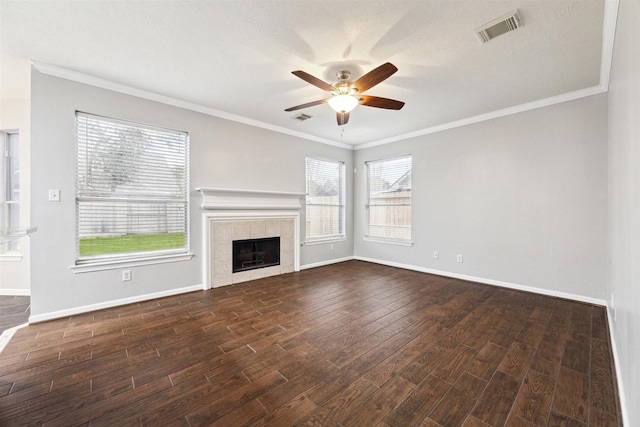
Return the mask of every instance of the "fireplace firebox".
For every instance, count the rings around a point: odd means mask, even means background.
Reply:
[[[268,267],[273,266],[280,265],[280,237],[265,238],[241,240],[236,240],[232,242],[233,246],[232,254],[233,262],[233,273]]]

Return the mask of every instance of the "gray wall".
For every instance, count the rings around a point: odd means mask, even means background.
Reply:
[[[640,2],[624,0],[619,3],[619,10],[609,96],[609,270],[610,312],[611,326],[617,359],[618,378],[622,386],[620,390],[628,425],[636,425],[640,420],[640,372],[637,365],[640,358],[640,171],[640,48],[638,42],[640,38]]]
[[[582,297],[603,302],[606,296],[606,270],[607,162],[607,95],[598,95],[395,143],[355,151],[355,162],[358,172],[355,182],[355,255],[360,258],[377,260],[424,270],[433,270],[493,283],[535,288],[546,293]],[[363,241],[364,220],[364,161],[403,155],[413,155],[413,247],[404,247]],[[463,254],[463,263],[456,263],[456,254]],[[433,251],[439,251],[440,257],[433,259]]]
[[[75,274],[70,268],[75,262],[75,147],[74,126],[76,110],[186,131],[190,132],[190,187],[215,187],[295,192],[305,192],[305,155],[344,161],[348,171],[353,168],[351,151],[322,144],[99,88],[43,74],[32,69],[31,164],[32,188],[31,198],[31,223],[39,228],[32,238],[31,271],[32,318],[42,319],[120,302],[129,299],[139,299],[203,284],[201,249],[201,217],[199,192],[191,191],[190,245],[195,257],[190,261],[136,267],[132,268],[132,281],[121,282],[121,269]],[[301,265],[321,263],[352,256],[354,243],[350,239],[333,244],[333,252],[327,244],[301,248]],[[61,203],[47,202],[48,189],[61,189]],[[352,205],[347,201],[347,235],[352,236]],[[347,191],[351,194],[353,181],[348,174]]]

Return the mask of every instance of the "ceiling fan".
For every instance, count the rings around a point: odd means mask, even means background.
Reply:
[[[399,110],[404,106],[404,102],[391,99],[367,95],[363,95],[362,93],[385,80],[398,70],[393,64],[388,62],[367,73],[355,81],[350,81],[350,71],[337,71],[337,82],[331,85],[301,70],[291,72],[301,79],[331,94],[329,98],[314,101],[285,109],[288,112],[306,108],[326,103],[336,112],[338,125],[343,125],[348,122],[350,113],[358,104],[371,107],[395,110]]]

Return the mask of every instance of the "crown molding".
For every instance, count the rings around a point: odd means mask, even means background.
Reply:
[[[58,66],[37,61],[30,61],[34,68],[44,74],[124,94],[177,107],[236,122],[316,142],[351,150],[354,146],[338,142],[318,137],[256,120],[233,114],[198,104],[140,89]]]
[[[473,124],[506,116],[561,103],[599,94],[607,91],[607,89],[600,85],[535,101],[483,114],[478,115],[455,121],[392,137],[358,145],[352,149],[358,150],[401,141],[425,135],[439,132]]]
[[[158,102],[228,120],[340,148],[351,150],[358,150],[401,141],[510,115],[607,92],[609,87],[610,74],[613,58],[613,52],[619,4],[619,0],[605,0],[604,9],[600,76],[599,85],[535,101],[430,127],[416,131],[370,142],[356,145],[347,144],[315,136],[252,119],[171,97],[143,90],[61,67],[32,60],[32,65],[39,71],[45,74],[149,100]]]

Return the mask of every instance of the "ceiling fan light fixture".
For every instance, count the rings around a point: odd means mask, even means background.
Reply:
[[[355,96],[346,94],[339,94],[335,95],[328,99],[328,103],[333,110],[338,113],[349,113],[358,105],[359,101]]]
[[[339,71],[336,75],[338,80],[332,84],[327,83],[301,70],[291,71],[295,76],[329,93],[329,97],[291,107],[283,111],[289,112],[328,103],[335,112],[338,126],[343,126],[349,122],[350,113],[359,103],[364,106],[392,110],[400,110],[404,106],[404,102],[391,99],[361,94],[388,78],[399,70],[392,64],[387,62],[363,75],[355,81],[350,81],[350,71]]]

